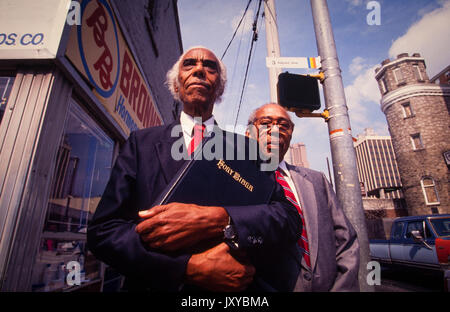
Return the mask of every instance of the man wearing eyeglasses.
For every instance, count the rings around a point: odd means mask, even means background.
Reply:
[[[261,150],[279,164],[275,173],[278,181],[284,188],[286,197],[295,205],[303,221],[303,228],[302,237],[297,244],[301,254],[301,266],[294,291],[358,291],[359,245],[355,231],[346,217],[332,188],[323,173],[309,169],[288,164],[283,159],[290,146],[294,125],[285,109],[278,104],[270,103],[257,108],[250,116],[248,122],[247,136],[258,140]]]

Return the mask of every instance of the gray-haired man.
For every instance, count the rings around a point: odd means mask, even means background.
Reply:
[[[122,149],[113,169],[111,177],[88,230],[88,245],[96,257],[114,267],[127,277],[129,290],[169,290],[192,289],[191,287],[214,291],[241,291],[249,288],[253,290],[288,290],[296,282],[291,276],[280,272],[288,273],[294,262],[288,259],[289,264],[277,268],[267,264],[274,254],[268,253],[262,270],[255,267],[246,256],[254,250],[259,252],[295,243],[299,235],[300,219],[294,207],[284,197],[280,187],[274,188],[270,203],[254,206],[201,206],[190,203],[175,203],[151,207],[185,162],[174,158],[171,152],[174,142],[184,138],[186,147],[191,147],[196,135],[193,129],[204,128],[207,132],[214,128],[215,122],[212,113],[214,105],[223,93],[226,80],[225,67],[210,50],[202,47],[195,47],[186,51],[169,72],[167,83],[175,98],[183,102],[183,110],[180,119],[169,125],[140,130],[132,133]],[[209,242],[210,247],[193,253],[191,247]],[[240,250],[230,252],[230,246],[223,241],[233,239]],[[182,133],[177,136],[172,136],[172,129],[181,124]],[[255,270],[262,277],[254,281]],[[234,235],[230,235],[230,228],[234,228]]]
[[[278,162],[277,179],[285,190],[286,197],[293,201],[302,217],[304,226],[302,237],[299,241],[299,249],[302,253],[301,268],[297,273],[298,277],[294,291],[359,291],[358,281],[359,255],[359,245],[355,231],[345,215],[329,183],[322,173],[306,168],[293,166],[287,163],[283,159],[289,147],[294,127],[289,115],[283,107],[274,103],[269,103],[258,108],[251,114],[248,123],[247,135],[259,141],[262,148],[270,157],[276,158]]]

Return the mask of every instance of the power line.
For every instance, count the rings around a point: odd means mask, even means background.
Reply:
[[[234,38],[248,10],[249,6],[252,1],[253,0],[249,0],[242,16],[234,32],[232,37],[225,50],[221,58],[221,60],[223,59]]]
[[[235,85],[235,80],[236,82],[235,75],[238,67],[237,65],[240,58],[240,52],[243,39],[244,27],[241,28],[241,33],[239,37],[240,38],[237,51],[235,60],[233,68],[233,73],[231,79],[231,85],[230,90],[233,90],[233,86]],[[232,115],[230,115],[232,119],[233,117],[234,119],[236,108],[235,106],[234,106]],[[241,82],[240,80],[238,83],[236,83],[238,89]],[[243,81],[243,76],[242,79]]]
[[[262,0],[259,0],[258,10],[257,11],[254,22],[253,23],[253,31],[251,45],[247,61],[246,71],[244,77],[244,81],[240,97],[239,106],[238,104],[238,109],[235,121],[234,128],[235,129],[239,115],[240,109],[242,102],[247,79],[250,62],[252,54],[253,47],[258,38],[257,27],[257,23],[261,6]]]

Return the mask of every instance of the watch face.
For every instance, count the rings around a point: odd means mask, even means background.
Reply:
[[[235,234],[234,229],[232,225],[227,225],[224,230],[224,235],[226,239],[233,239],[235,238]]]

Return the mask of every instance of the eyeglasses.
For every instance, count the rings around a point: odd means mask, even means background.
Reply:
[[[280,118],[276,119],[269,117],[262,117],[252,122],[258,126],[261,126],[269,128],[273,128],[276,124],[281,130],[288,131],[292,130],[293,126],[292,122],[289,120],[284,118]]]

